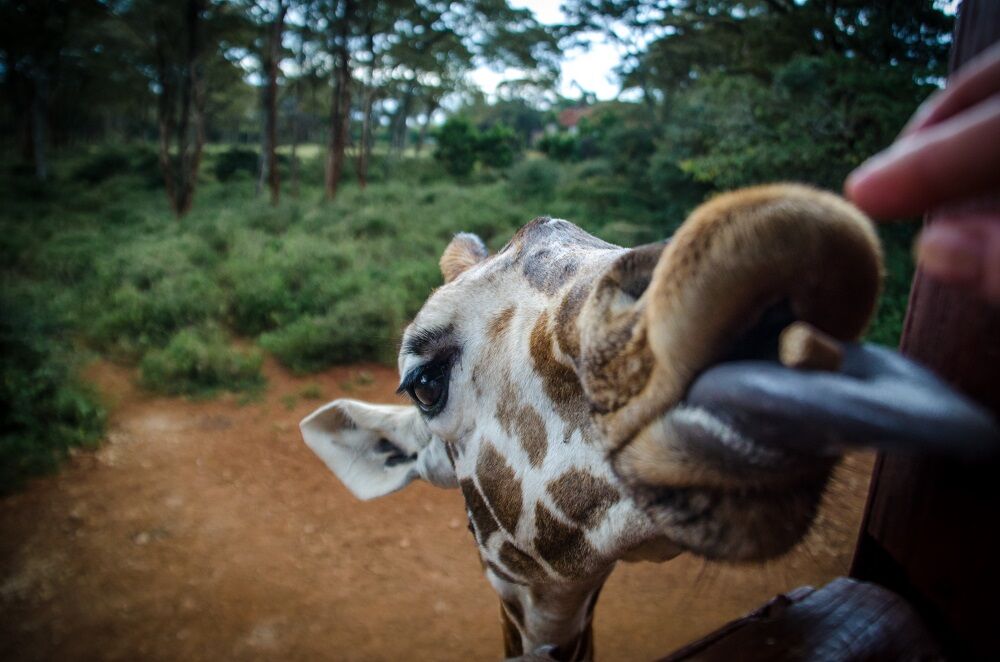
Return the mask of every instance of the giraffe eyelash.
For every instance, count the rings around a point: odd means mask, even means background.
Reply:
[[[436,358],[414,367],[405,375],[396,392],[398,394],[406,392],[422,414],[428,417],[434,417],[443,410],[447,402],[450,382],[451,369],[457,355],[457,350],[452,350],[446,354],[444,358]]]

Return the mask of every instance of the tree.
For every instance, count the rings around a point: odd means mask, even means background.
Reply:
[[[149,78],[157,100],[158,156],[167,196],[174,214],[179,218],[191,211],[206,134],[206,72],[220,60],[225,63],[223,51],[227,38],[239,34],[245,27],[245,21],[234,6],[201,0],[186,0],[182,3],[161,3],[154,0],[121,1],[112,5],[112,9],[133,37],[131,52],[135,53],[134,65]]]
[[[259,178],[257,188],[258,194],[265,184],[270,188],[271,205],[277,205],[280,195],[280,176],[277,157],[278,97],[278,79],[285,20],[289,7],[288,0],[275,0],[270,3],[254,4],[253,8],[259,12],[259,20],[265,29],[266,35],[264,45],[262,49],[261,68],[265,78],[262,96],[263,123]]]
[[[22,157],[31,164],[38,181],[46,181],[49,172],[47,153],[53,96],[57,95],[61,80],[83,77],[80,65],[84,63],[88,45],[84,40],[93,24],[103,19],[104,10],[96,1],[40,0],[36,2],[15,2],[7,0],[0,3],[0,70],[16,123]]]
[[[449,174],[456,177],[464,177],[471,173],[476,161],[476,154],[477,134],[471,124],[465,119],[461,117],[452,117],[445,122],[436,133],[437,147],[434,158],[442,163]]]
[[[325,187],[327,199],[334,197],[343,171],[349,128],[352,91],[360,86],[360,103],[363,126],[359,150],[359,178],[366,178],[371,140],[372,107],[376,98],[391,99],[390,142],[397,154],[404,148],[409,119],[422,107],[428,120],[440,102],[442,90],[451,89],[465,71],[484,61],[501,62],[528,70],[555,71],[556,39],[537,23],[529,10],[511,8],[507,0],[476,0],[465,3],[453,3],[440,0],[324,0],[321,22],[327,37],[326,49],[331,61],[332,93]]]

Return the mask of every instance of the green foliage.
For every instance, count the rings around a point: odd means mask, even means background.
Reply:
[[[579,142],[577,138],[569,133],[560,132],[546,134],[540,138],[536,145],[538,149],[551,159],[559,161],[566,161],[576,158],[579,147]]]
[[[217,282],[205,269],[215,257],[208,246],[191,235],[173,236],[160,234],[149,238],[135,238],[98,258],[94,276],[90,282],[95,296],[84,303],[86,335],[99,347],[125,357],[135,357],[150,348],[162,345],[176,330],[216,317],[224,307],[224,295]]]
[[[73,350],[59,338],[65,327],[43,293],[26,284],[14,285],[5,281],[0,298],[3,314],[0,318],[0,395],[4,404],[0,420],[0,495],[15,489],[27,478],[53,470],[72,448],[94,445],[104,431],[105,410],[92,390],[81,382],[77,374]]]
[[[480,132],[476,139],[475,153],[480,163],[491,168],[506,168],[513,164],[519,150],[517,135],[514,130],[501,124],[495,124],[487,130]]]
[[[113,176],[123,174],[129,170],[131,161],[127,152],[118,148],[100,150],[85,160],[74,172],[74,178],[89,184],[97,184]]]
[[[147,388],[168,394],[207,395],[222,389],[232,391],[254,391],[263,387],[264,379],[261,373],[262,355],[255,351],[244,351],[231,347],[224,336],[218,328],[210,326],[201,328],[186,328],[174,335],[162,349],[154,349],[146,354],[140,364],[141,383]]]
[[[508,167],[513,164],[520,151],[518,137],[514,130],[502,124],[496,124],[481,132],[476,130],[468,120],[460,116],[455,116],[447,120],[435,134],[437,145],[434,158],[442,163],[447,173],[455,177],[464,178],[471,174],[477,162],[489,168],[499,169]]]
[[[243,173],[249,176],[253,176],[259,168],[259,155],[255,149],[237,146],[233,146],[216,155],[213,171],[217,180],[221,182],[227,182],[239,173]]]
[[[359,357],[377,358],[387,362],[392,362],[395,348],[393,342],[399,335],[405,321],[400,304],[385,298],[390,292],[370,293],[340,302],[324,315],[302,317],[278,330],[264,334],[260,339],[260,344],[296,373],[314,372],[329,365],[354,362]]]
[[[73,170],[71,177],[77,181],[92,185],[99,184],[111,178],[126,175],[138,176],[147,185],[161,185],[162,182],[157,153],[152,147],[140,146],[110,145],[97,148],[86,153]]]
[[[561,170],[557,164],[547,159],[526,159],[511,169],[508,174],[508,181],[513,195],[521,199],[550,199],[554,194],[560,179]]]
[[[878,228],[883,247],[886,271],[884,288],[876,315],[866,335],[868,340],[892,347],[898,346],[903,326],[914,269],[912,254],[912,245],[920,227],[915,223],[899,223],[901,224],[882,225]]]
[[[464,177],[470,174],[475,164],[477,136],[472,124],[462,117],[451,117],[437,131],[435,135],[437,146],[435,152],[435,158],[442,163],[448,174],[457,177]]]

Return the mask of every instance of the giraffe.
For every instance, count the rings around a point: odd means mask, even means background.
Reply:
[[[415,479],[461,491],[486,578],[499,596],[506,656],[528,659],[591,660],[593,656],[592,620],[600,589],[617,561],[666,561],[686,551],[711,559],[758,561],[781,555],[802,538],[812,521],[824,486],[845,445],[868,437],[899,445],[931,428],[982,439],[991,422],[928,374],[885,352],[854,344],[874,312],[881,281],[882,253],[872,225],[858,210],[834,195],[798,185],[773,185],[723,194],[698,208],[670,241],[629,249],[608,244],[564,220],[541,217],[521,228],[503,249],[491,256],[478,236],[457,234],[439,260],[445,285],[435,290],[403,334],[398,361],[401,393],[409,394],[412,405],[376,405],[343,398],[323,406],[300,423],[305,442],[358,498],[371,499],[401,489]],[[946,411],[924,412],[927,395],[946,399]],[[903,394],[886,407],[886,392]]]

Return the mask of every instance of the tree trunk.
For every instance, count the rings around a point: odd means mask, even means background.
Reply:
[[[204,8],[205,0],[189,0],[186,10],[186,27],[188,31],[188,47],[186,55],[186,66],[181,99],[181,123],[177,134],[179,165],[181,186],[177,192],[175,212],[179,219],[190,211],[193,200],[204,142],[204,83],[201,68],[200,57],[201,53],[200,16]]]
[[[269,143],[269,134],[268,127],[270,118],[269,116],[268,85],[265,85],[260,92],[260,104],[262,111],[261,115],[260,142],[260,151],[258,157],[258,176],[255,188],[255,198],[260,196],[269,179],[269,170],[270,162],[268,156],[270,154]]]
[[[363,104],[363,120],[361,136],[361,142],[357,157],[357,174],[359,186],[363,189],[367,186],[367,176],[372,146],[372,121],[373,107],[375,99],[375,90],[369,86],[365,92]]]
[[[331,105],[329,141],[325,177],[325,198],[331,201],[336,195],[343,171],[350,116],[350,97],[351,93],[350,54],[348,48],[349,25],[353,10],[353,1],[344,0],[344,12],[339,23],[333,93]]]
[[[425,120],[421,126],[415,147],[415,151],[418,156],[421,153],[431,124],[433,114],[439,108],[439,99],[433,98],[427,101]]]
[[[281,44],[287,5],[279,3],[278,12],[270,28],[264,63],[267,80],[263,95],[265,120],[262,140],[261,169],[258,190],[262,189],[265,181],[269,187],[272,205],[277,205],[280,197],[280,174],[277,161],[277,111],[278,79]]]
[[[164,44],[161,37],[157,37],[154,42],[156,61],[157,77],[160,88],[157,101],[158,157],[161,172],[163,177],[165,192],[172,210],[176,213],[176,187],[174,173],[174,167],[170,153],[170,148],[176,123],[174,115],[175,111],[175,105],[173,97],[173,84],[169,72]]]
[[[394,152],[401,155],[405,148],[406,136],[406,124],[409,114],[412,100],[416,87],[415,83],[410,82],[400,102],[392,124],[392,141],[391,145]]]
[[[336,72],[331,106],[330,125],[330,133],[326,167],[325,190],[325,196],[327,200],[332,200],[336,195],[342,175],[348,134],[350,107],[350,86],[346,52],[341,57]]]
[[[32,81],[34,87],[31,105],[31,134],[32,154],[36,178],[40,182],[46,181],[48,177],[48,167],[46,155],[47,128],[48,81],[45,72],[37,71]]]
[[[200,30],[201,14],[204,10],[206,0],[188,0],[185,9],[185,23],[187,41],[180,97],[180,120],[177,122],[177,108],[174,95],[174,84],[163,43],[170,35],[165,32],[154,42],[157,76],[160,87],[157,109],[157,120],[159,132],[159,160],[167,195],[172,209],[178,219],[189,212],[193,201],[205,138],[204,125],[204,84],[200,61],[202,45]],[[171,145],[176,140],[176,159],[171,156]]]

